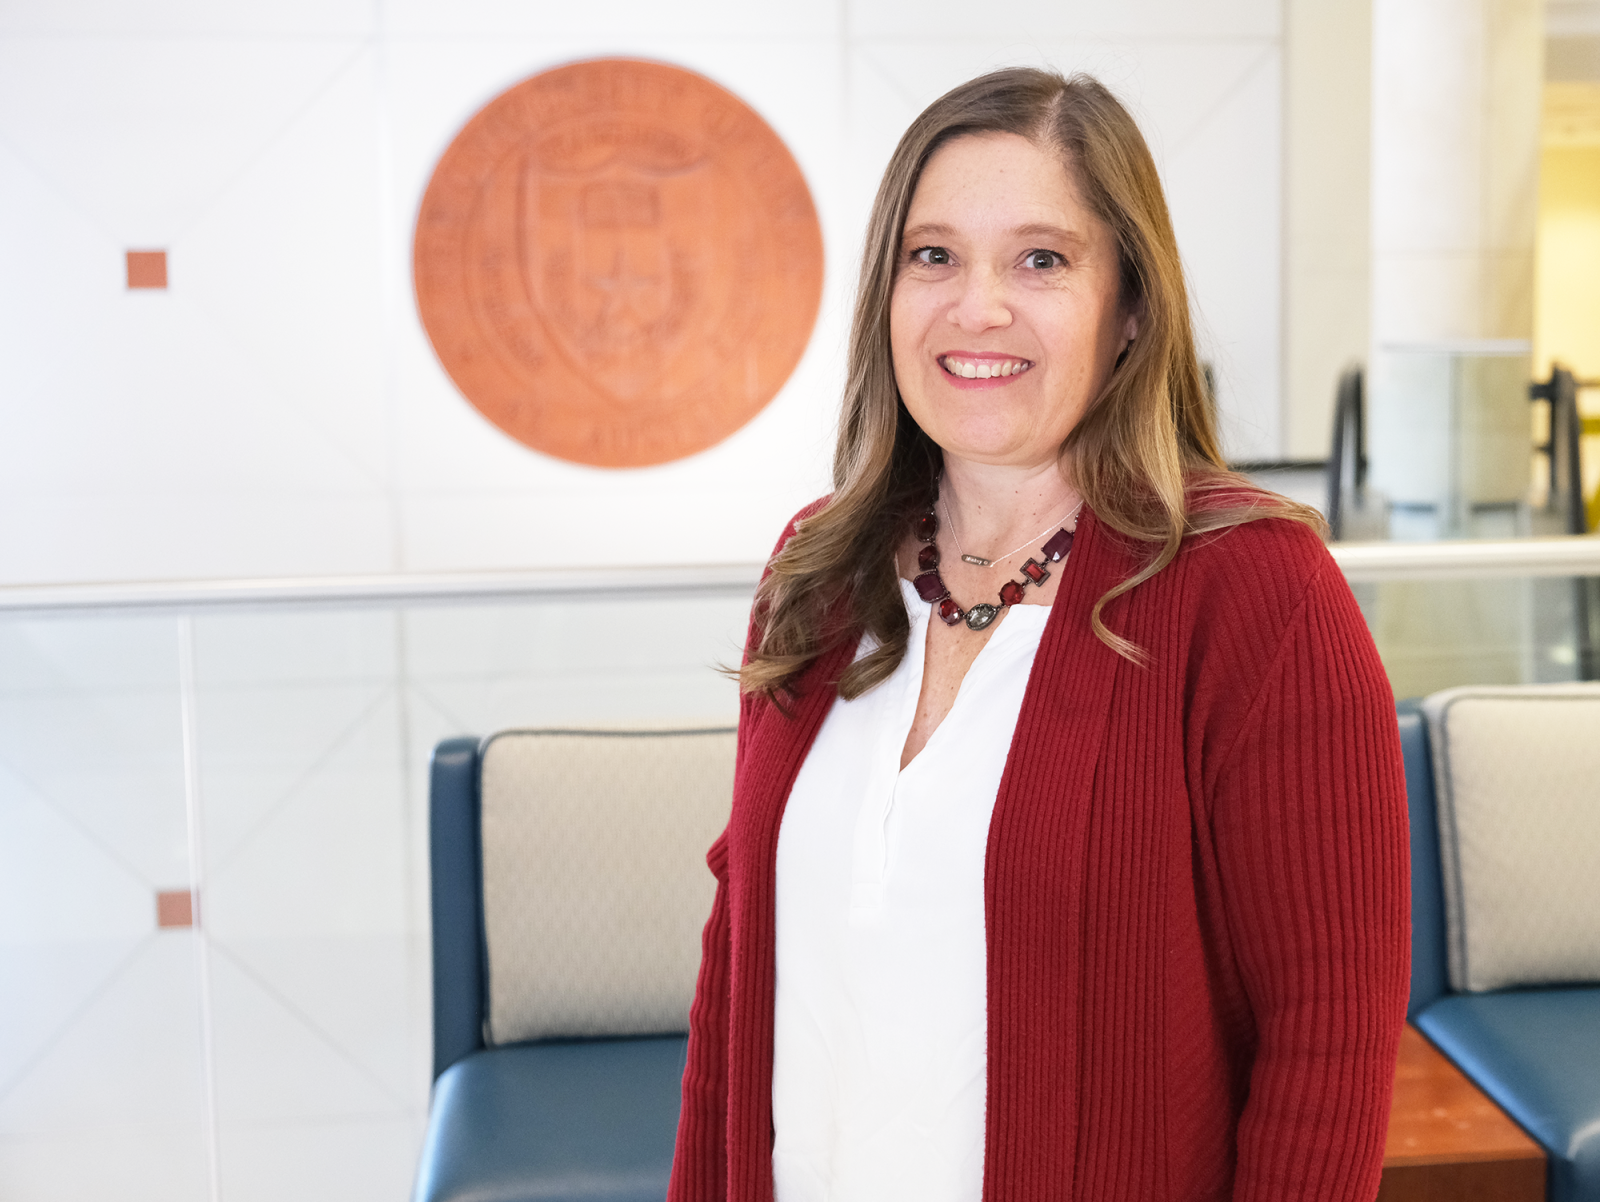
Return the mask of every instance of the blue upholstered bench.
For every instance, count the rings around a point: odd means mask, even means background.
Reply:
[[[1408,1014],[1412,1022],[1548,1151],[1551,1202],[1600,1202],[1600,985],[1600,839],[1600,687],[1453,690],[1399,706],[1411,823],[1413,962]],[[1592,908],[1588,916],[1572,885],[1586,876]],[[1565,809],[1545,804],[1548,793],[1574,787]],[[1481,778],[1465,785],[1448,772],[1453,758],[1456,769]]]
[[[492,740],[451,739],[435,749],[430,811],[433,929],[435,1087],[415,1202],[557,1202],[576,1198],[634,1202],[664,1197],[676,1123],[687,1005],[711,881],[699,857],[725,819],[732,767],[732,731],[634,734],[512,732]],[[1410,804],[1413,887],[1413,967],[1409,1013],[1411,1020],[1550,1153],[1552,1202],[1600,1202],[1600,989],[1593,984],[1474,988],[1461,937],[1462,864],[1449,805],[1442,841],[1429,722],[1414,703],[1399,714]],[[552,816],[538,810],[518,827],[519,799],[538,794],[552,777],[556,816],[588,797],[578,840],[533,845],[527,875],[547,884],[563,868],[577,868],[576,892],[505,893],[507,871]],[[595,897],[615,893],[619,880],[631,896],[633,922],[645,933],[620,949],[600,947],[605,935],[581,929]],[[542,928],[552,963],[528,962],[528,949],[515,946],[522,927]],[[1600,807],[1600,731],[1586,746],[1565,749],[1587,760]],[[1530,704],[1567,704],[1586,695],[1488,690]],[[1449,722],[1449,696],[1432,699],[1433,717]],[[1583,844],[1577,852],[1600,870],[1600,846]],[[557,980],[555,995],[530,1000],[543,978]],[[483,810],[485,760],[490,760],[491,814]],[[1455,921],[1446,904],[1446,877],[1454,874]],[[660,822],[638,822],[640,807],[657,806]],[[661,887],[638,888],[642,862]],[[1455,985],[1449,947],[1457,939]],[[1585,694],[1600,706],[1600,688]]]
[[[434,750],[430,785],[435,1085],[413,1202],[660,1202],[665,1197],[675,1138],[688,1011],[699,957],[699,936],[715,888],[703,854],[725,823],[731,798],[733,731],[715,730],[633,732],[511,731],[487,740],[449,739]]]

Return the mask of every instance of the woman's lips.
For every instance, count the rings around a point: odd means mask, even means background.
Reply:
[[[976,355],[949,353],[938,357],[938,362],[947,377],[960,381],[999,381],[1022,374],[1032,367],[1032,361],[1022,358],[988,354]]]

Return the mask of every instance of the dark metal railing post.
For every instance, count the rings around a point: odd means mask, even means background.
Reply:
[[[1588,534],[1587,506],[1583,491],[1581,452],[1582,420],[1577,403],[1578,381],[1569,369],[1553,364],[1550,380],[1530,386],[1530,399],[1549,403],[1549,432],[1547,441],[1535,447],[1548,458],[1549,476],[1546,510],[1560,517],[1567,534],[1579,535]],[[1600,680],[1600,578],[1578,577],[1573,580],[1574,631],[1577,673],[1580,680]]]
[[[1363,506],[1367,468],[1365,429],[1363,372],[1359,366],[1353,366],[1342,373],[1337,386],[1334,410],[1332,442],[1328,466],[1328,496],[1327,515],[1331,538],[1336,541],[1343,538],[1347,505]]]
[[[1577,404],[1577,381],[1571,371],[1557,364],[1553,365],[1550,380],[1530,385],[1530,399],[1549,404],[1549,432],[1547,441],[1534,448],[1546,456],[1550,468],[1546,505],[1549,512],[1560,517],[1568,534],[1584,534],[1588,532],[1586,507],[1582,489],[1580,450],[1582,423]]]

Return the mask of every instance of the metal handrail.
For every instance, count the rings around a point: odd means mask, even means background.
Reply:
[[[421,573],[353,576],[0,586],[0,613],[17,615],[106,611],[168,611],[315,606],[374,607],[590,597],[603,592],[615,597],[719,595],[736,596],[753,591],[763,567],[759,563],[630,567],[624,577],[612,568],[545,569],[510,572]],[[1469,540],[1428,543],[1334,543],[1329,550],[1350,582],[1520,576],[1529,577],[1600,576],[1600,536],[1507,540]]]
[[[584,597],[606,594],[639,597],[682,595],[736,595],[753,591],[763,566],[759,564],[740,563],[703,565],[629,566],[625,573],[613,567],[484,572],[425,573],[238,579],[0,586],[0,613],[51,613],[97,611],[159,611],[316,606],[362,607]]]
[[[1509,540],[1464,540],[1423,543],[1400,542],[1340,543],[1330,546],[1331,553],[1350,582],[1472,578],[1600,576],[1600,536],[1567,536]]]

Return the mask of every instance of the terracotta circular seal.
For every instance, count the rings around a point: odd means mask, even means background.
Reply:
[[[823,269],[821,233],[811,196],[796,161],[773,130],[739,98],[692,71],[645,61],[602,58],[552,69],[519,83],[490,102],[467,123],[441,157],[421,203],[414,245],[414,279],[421,319],[444,367],[468,400],[494,424],[526,445],[562,459],[606,467],[635,467],[680,459],[717,443],[747,422],[780,390],[805,349],[819,308]]]

